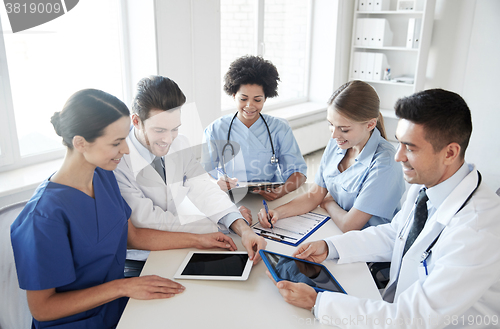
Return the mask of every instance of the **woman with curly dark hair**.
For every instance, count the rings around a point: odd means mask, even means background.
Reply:
[[[221,188],[226,191],[245,182],[263,182],[284,183],[283,185],[255,190],[267,200],[274,200],[300,187],[306,180],[307,167],[291,129],[289,125],[285,120],[261,113],[266,99],[278,96],[277,87],[280,80],[277,69],[271,62],[260,57],[247,55],[239,58],[232,62],[229,69],[224,78],[224,91],[234,99],[236,105],[237,113],[220,117],[205,129],[204,140],[208,146],[208,151],[203,154],[203,163],[206,169],[214,178],[219,178],[218,183]]]

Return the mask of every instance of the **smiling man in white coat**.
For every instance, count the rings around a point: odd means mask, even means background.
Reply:
[[[471,113],[465,101],[457,94],[440,89],[432,89],[398,100],[395,107],[399,120],[396,132],[399,148],[395,157],[402,165],[405,179],[412,184],[404,206],[391,223],[352,232],[299,246],[293,256],[317,262],[327,259],[338,259],[339,264],[353,262],[391,262],[390,280],[382,296],[384,300],[369,300],[332,292],[317,293],[305,284],[282,281],[276,284],[286,301],[297,306],[310,309],[320,322],[346,328],[354,327],[383,328],[441,328],[451,326],[472,328],[493,327],[498,328],[500,312],[500,198],[481,181],[481,176],[475,166],[465,162],[465,153],[472,130]]]
[[[192,247],[213,247],[210,239],[215,240],[215,247],[219,241],[226,243],[226,237],[217,235],[217,231],[231,229],[242,237],[242,243],[248,252],[250,258],[255,262],[259,259],[257,251],[266,247],[266,242],[252,231],[242,213],[249,215],[249,211],[245,208],[240,212],[225,193],[213,182],[197,160],[185,136],[178,135],[178,130],[181,123],[181,108],[187,99],[174,80],[160,76],[151,76],[141,80],[137,86],[137,93],[134,99],[132,121],[133,125],[126,140],[131,154],[125,155],[115,171],[121,194],[132,210],[131,221],[136,227],[183,233],[171,234],[175,248]],[[232,250],[236,248],[231,238],[226,248]],[[188,245],[189,240],[195,240]]]

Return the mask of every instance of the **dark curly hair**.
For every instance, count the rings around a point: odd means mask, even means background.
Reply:
[[[277,87],[280,80],[278,70],[270,61],[266,60],[259,56],[246,55],[237,59],[231,63],[229,69],[224,77],[224,91],[231,96],[237,93],[241,85],[254,84],[262,86],[266,98],[272,98],[278,96]]]

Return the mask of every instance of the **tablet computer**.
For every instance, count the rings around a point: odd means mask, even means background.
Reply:
[[[280,254],[264,250],[260,250],[259,252],[266,266],[276,282],[283,280],[306,283],[312,287],[318,292],[329,291],[342,293],[346,294],[346,292],[324,265],[319,264]]]
[[[181,264],[174,276],[175,279],[189,279],[212,280],[247,280],[249,276],[253,263],[249,258],[247,252],[223,251],[216,252],[212,251],[190,251]]]
[[[245,187],[250,191],[256,191],[260,190],[271,189],[284,185],[284,182],[240,182],[238,186],[239,187],[245,188]]]

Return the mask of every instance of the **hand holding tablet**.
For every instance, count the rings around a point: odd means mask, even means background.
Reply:
[[[273,278],[277,282],[284,280],[299,283],[304,283],[310,286],[317,292],[329,291],[342,293],[346,293],[337,281],[324,265],[268,251],[264,250],[260,250],[261,257]]]

